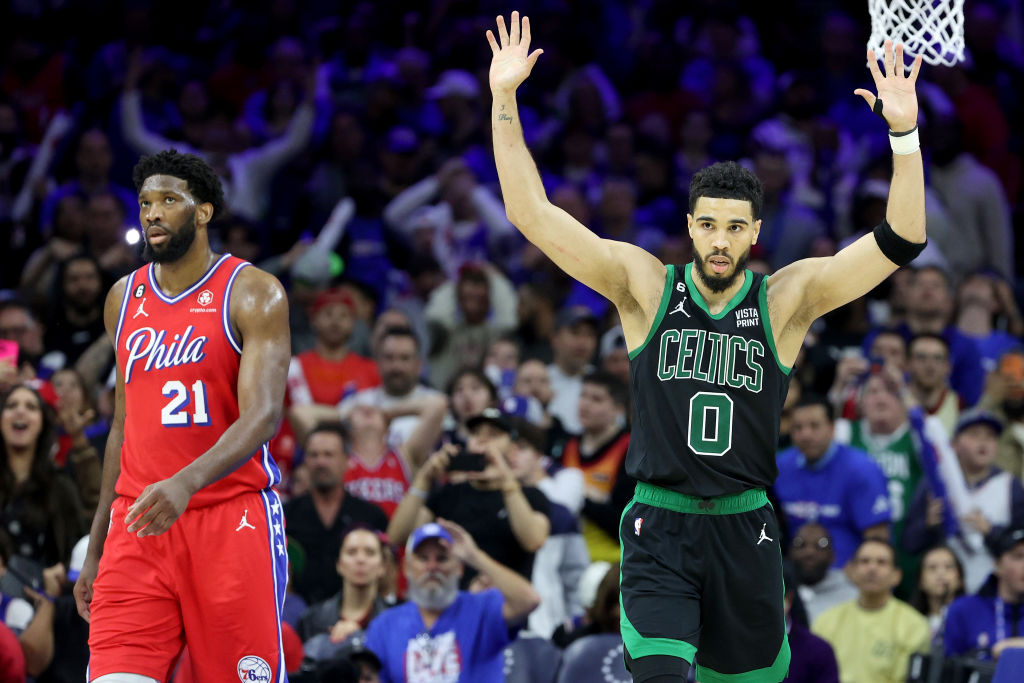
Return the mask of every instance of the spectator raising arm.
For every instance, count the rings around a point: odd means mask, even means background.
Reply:
[[[493,584],[502,594],[505,600],[502,609],[503,618],[511,625],[522,623],[526,618],[540,603],[540,597],[526,578],[497,562],[477,547],[469,533],[458,524],[439,518],[438,523],[447,530],[454,540],[453,552],[461,561],[489,578]]]
[[[132,53],[126,72],[123,90],[120,101],[120,113],[122,133],[126,141],[137,151],[142,154],[154,154],[172,147],[183,153],[202,155],[200,151],[193,148],[185,142],[168,140],[146,128],[143,116],[141,93],[138,89],[138,84],[146,68],[142,55],[141,47]]]
[[[506,462],[505,457],[492,442],[484,451],[488,463],[484,471],[476,475],[469,473],[471,478],[484,482],[493,482],[493,485],[501,490],[512,531],[519,543],[527,552],[534,553],[538,551],[547,539],[550,531],[550,521],[545,514],[532,508],[520,484]]]
[[[414,471],[425,463],[440,435],[444,418],[448,410],[448,400],[445,395],[439,394],[401,402],[384,410],[389,419],[406,415],[415,415],[420,419],[409,436],[399,447],[400,453]]]
[[[339,411],[337,407],[312,403],[304,405],[292,405],[287,410],[287,416],[295,431],[298,441],[302,442],[312,432],[316,425],[322,422],[336,422],[339,418]]]
[[[408,490],[395,511],[388,525],[387,534],[392,543],[399,545],[404,544],[414,529],[433,520],[433,513],[424,505],[433,485],[446,473],[451,457],[458,452],[458,447],[452,444],[447,444],[430,456],[414,477]]]

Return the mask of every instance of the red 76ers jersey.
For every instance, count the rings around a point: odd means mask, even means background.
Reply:
[[[239,416],[237,388],[241,343],[231,329],[229,306],[231,291],[239,272],[250,264],[225,253],[198,282],[172,298],[161,292],[151,263],[129,274],[115,337],[117,363],[125,382],[125,436],[121,452],[121,471],[115,489],[119,495],[136,498],[147,485],[170,477],[207,451]],[[197,492],[189,502],[190,509],[221,502],[245,492],[260,490],[278,484],[281,475],[265,443],[244,464]]]

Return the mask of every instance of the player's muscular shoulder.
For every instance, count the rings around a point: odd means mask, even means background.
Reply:
[[[277,277],[250,265],[240,271],[231,292],[230,305],[232,326],[241,333],[254,328],[267,325],[279,326],[283,315],[284,325],[287,330],[287,295]]]

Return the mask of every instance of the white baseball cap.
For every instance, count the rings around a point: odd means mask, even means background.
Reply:
[[[577,587],[577,592],[582,606],[587,609],[591,608],[595,602],[597,590],[600,584],[605,577],[612,566],[609,562],[603,561],[595,561],[586,568],[580,578]]]

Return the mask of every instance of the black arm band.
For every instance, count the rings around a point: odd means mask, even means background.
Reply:
[[[898,266],[902,267],[913,261],[924,249],[927,245],[927,239],[922,243],[911,242],[895,233],[887,221],[883,218],[880,224],[875,227],[873,232],[876,243],[886,258]]]

